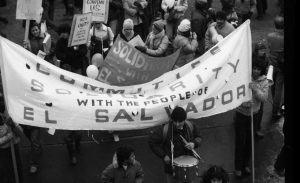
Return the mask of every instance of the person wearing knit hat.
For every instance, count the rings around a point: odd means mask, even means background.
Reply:
[[[166,54],[166,52],[169,44],[169,40],[165,33],[164,26],[165,28],[165,22],[162,20],[158,20],[153,23],[152,30],[148,35],[145,42],[145,46],[136,46],[137,49],[151,56],[159,57],[167,55]]]
[[[191,24],[189,20],[187,19],[185,19],[181,21],[178,27],[177,34],[173,42],[173,46],[174,50],[175,51],[181,48],[180,54],[176,62],[174,67],[175,69],[184,65],[188,63],[194,59],[195,57],[195,53],[198,46],[197,35],[195,32],[191,32]]]
[[[153,22],[153,28],[157,30],[159,32],[160,32],[164,29],[165,25],[165,22],[164,21],[160,19],[161,20],[156,20],[158,21]]]
[[[162,161],[164,165],[164,171],[166,174],[167,183],[176,183],[181,182],[178,177],[173,176],[174,170],[172,167],[172,161],[179,157],[184,155],[193,156],[192,150],[200,146],[202,139],[199,129],[192,121],[187,120],[187,113],[185,109],[181,107],[176,106],[171,113],[169,122],[158,128],[152,132],[151,132],[149,136],[148,141],[150,148],[154,154],[158,156]],[[181,140],[182,136],[187,142],[185,143]],[[173,144],[174,150],[171,149],[171,144]],[[195,180],[191,180],[188,182],[195,182]]]
[[[129,41],[136,36],[135,32],[134,31],[134,24],[132,20],[133,19],[127,18],[129,19],[125,19],[123,23],[123,26],[120,36],[123,40],[127,42]]]
[[[178,31],[182,32],[186,32],[190,30],[191,28],[191,22],[187,19],[183,19],[180,23],[178,27]]]

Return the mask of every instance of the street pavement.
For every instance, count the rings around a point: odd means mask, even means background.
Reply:
[[[47,129],[42,129],[42,139],[43,149],[39,169],[37,173],[33,175],[28,173],[30,145],[27,139],[23,136],[21,144],[21,153],[23,165],[24,183],[87,183],[100,182],[99,177],[102,171],[108,164],[112,162],[112,156],[118,146],[126,144],[134,147],[137,160],[141,162],[145,173],[144,183],[165,183],[165,178],[162,163],[151,151],[147,143],[147,136],[152,129],[119,132],[120,142],[114,142],[112,134],[105,131],[82,131],[83,137],[76,167],[70,164],[66,146],[63,139],[66,132],[60,130],[56,131],[54,135],[47,134]],[[223,166],[228,172],[230,176],[230,182],[234,183],[238,182],[247,183],[252,181],[251,176],[245,178],[241,180],[236,180],[234,174],[234,139],[235,141],[233,118],[234,111],[230,111],[225,113],[205,118],[195,120],[201,131],[203,142],[201,146],[197,151],[204,160],[200,165],[200,175],[212,165],[215,164]],[[272,98],[269,94],[269,100],[265,103],[262,127],[265,134],[264,139],[255,142],[255,182],[279,183],[283,183],[284,179],[273,173],[273,165],[276,157],[279,152],[283,142],[282,126],[284,119],[276,123],[271,123]],[[1,24],[3,32],[7,34],[7,38],[21,45],[24,35],[24,30],[21,26],[21,20],[15,20],[15,15],[16,1],[9,1],[7,7],[1,9],[0,15],[8,15],[9,25]],[[252,36],[252,40],[256,41],[264,36],[273,30],[273,24],[272,20],[279,11],[276,5],[276,1],[269,0],[269,6],[267,13],[262,21],[252,20],[251,24]],[[59,24],[73,21],[71,17],[67,17],[63,16],[64,12],[62,1],[55,1],[56,5],[54,22]],[[220,7],[219,2],[214,2],[213,6]],[[51,30],[49,31],[56,37],[58,36]]]

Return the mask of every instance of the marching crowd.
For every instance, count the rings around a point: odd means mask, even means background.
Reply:
[[[163,57],[171,54],[180,49],[180,53],[173,69],[183,66],[203,54],[232,32],[241,24],[248,19],[252,18],[257,11],[257,20],[261,20],[267,9],[267,0],[220,0],[222,6],[219,11],[211,7],[212,0],[196,0],[190,16],[186,19],[185,14],[188,8],[188,0],[175,0],[172,5],[169,0],[109,0],[109,11],[107,23],[94,22],[91,27],[87,44],[68,47],[68,41],[72,25],[68,24],[56,25],[54,18],[54,0],[43,0],[42,6],[44,10],[41,22],[31,21],[29,31],[29,39],[23,42],[23,47],[36,55],[41,51],[45,52],[45,60],[63,69],[86,76],[88,66],[92,64],[101,67],[98,63],[92,62],[94,56],[100,54],[104,59],[118,35],[127,43],[139,34],[145,44],[134,47],[148,56]],[[236,135],[235,150],[235,174],[238,179],[251,174],[250,164],[251,150],[251,109],[252,107],[255,133],[255,138],[260,139],[264,136],[260,128],[263,112],[263,103],[268,99],[268,91],[271,86],[273,101],[273,121],[277,121],[283,114],[283,104],[282,100],[284,81],[284,23],[283,8],[281,8],[280,14],[274,18],[274,24],[276,31],[268,34],[266,38],[254,43],[252,58],[252,81],[249,86],[253,93],[252,100],[244,103],[236,109],[235,120]],[[200,146],[202,138],[196,125],[186,119],[186,111],[180,107],[175,107],[172,112],[169,123],[153,132],[149,136],[149,148],[164,162],[167,182],[186,182],[173,176],[174,170],[171,164],[175,158],[184,155],[193,155],[192,150]],[[30,140],[31,151],[29,172],[33,174],[38,171],[41,149],[40,134],[42,130],[38,127],[15,124],[5,113],[3,94],[1,91],[1,108],[2,118],[0,122],[0,181],[4,183],[15,182],[13,173],[12,156],[10,152],[11,146],[14,147],[17,165],[21,162],[18,145],[21,132]],[[105,183],[143,182],[144,173],[141,163],[135,160],[134,149],[127,146],[122,146],[116,150],[112,163],[102,172],[101,181]],[[71,165],[77,165],[77,154],[80,150],[81,131],[66,131],[65,140],[70,157]],[[219,182],[226,183],[230,181],[227,173],[221,166],[212,166],[203,175],[202,179],[204,183]],[[82,0],[64,0],[65,10],[65,16],[72,16],[77,11],[81,12]],[[47,28],[55,31],[58,35],[58,40],[52,39],[51,49],[44,50],[43,43],[45,36],[50,33],[40,26],[46,21]],[[273,78],[274,82],[270,82],[266,76],[271,65],[274,69]],[[277,162],[275,168],[278,173],[282,175],[285,167]],[[19,169],[19,179],[22,180],[21,171]],[[182,137],[188,141],[182,144]],[[0,21],[7,21],[3,16]],[[279,1],[281,7],[284,1]],[[2,37],[6,35],[0,32]]]

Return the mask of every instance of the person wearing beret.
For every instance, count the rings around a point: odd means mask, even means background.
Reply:
[[[169,40],[167,36],[166,35],[164,28],[165,24],[163,20],[158,20],[153,23],[152,30],[147,37],[145,44],[145,46],[136,46],[137,49],[151,56],[158,57],[165,56],[165,54],[167,50],[169,44]]]

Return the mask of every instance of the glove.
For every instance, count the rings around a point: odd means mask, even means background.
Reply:
[[[144,53],[147,51],[147,48],[143,46],[135,46],[135,48]]]

